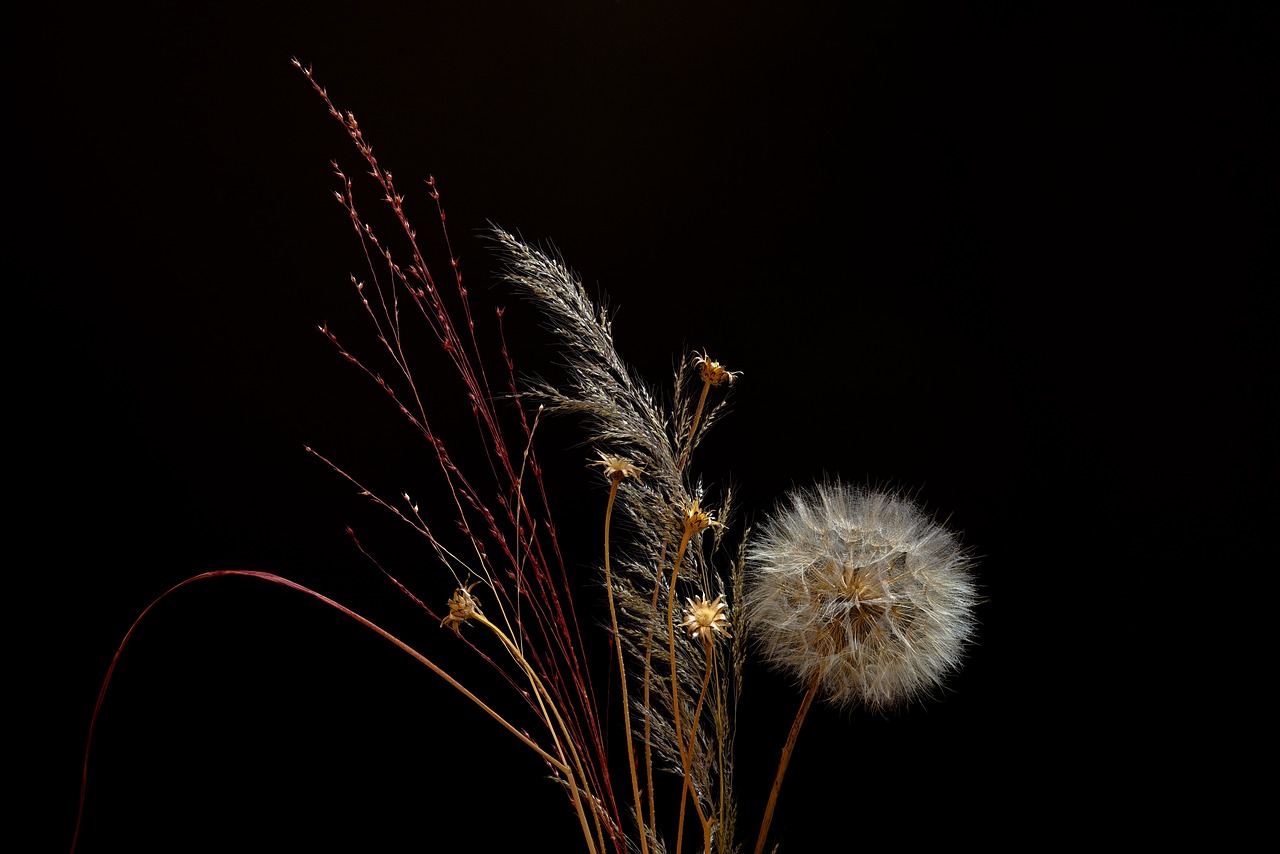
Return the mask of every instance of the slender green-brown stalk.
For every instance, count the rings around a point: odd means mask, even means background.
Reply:
[[[727,798],[727,777],[725,755],[724,709],[723,680],[718,678],[716,685],[716,698],[718,767],[720,771],[718,778],[719,787],[718,822],[722,835],[728,824],[726,820]],[[705,854],[712,854],[708,838]]]
[[[605,466],[606,475],[610,478],[610,491],[606,511],[604,533],[604,569],[608,604],[617,657],[627,751],[637,821],[640,825],[639,829],[642,854],[648,854],[648,833],[644,824],[639,785],[633,747],[626,676],[621,639],[618,629],[610,566],[610,536],[612,512],[619,484],[626,477],[635,471],[634,467],[615,458],[605,457],[602,461]]]
[[[689,435],[677,466],[677,471],[682,470],[688,460],[693,444],[695,434],[712,382],[708,380],[704,380],[703,388],[691,423]]]
[[[683,754],[683,742],[681,718],[679,707],[677,660],[675,650],[675,632],[674,609],[676,582],[682,560],[693,532],[691,525],[687,520],[674,563],[668,597],[668,616],[669,652],[671,664],[671,688],[673,719],[677,746]],[[686,771],[682,785],[682,804],[685,792],[690,788],[686,766]],[[675,854],[679,854],[679,848]]]
[[[712,637],[705,634],[703,638],[707,659],[707,665],[704,680],[694,718],[694,732],[696,733],[701,710],[714,664],[715,652],[714,643]],[[706,815],[699,809],[699,814],[703,828],[704,854],[712,854],[711,843],[711,832],[712,824],[710,816]],[[718,750],[721,740],[719,729],[717,727],[717,746]],[[691,737],[690,748],[690,757],[692,757],[694,742]],[[723,764],[720,764],[721,772],[719,776],[723,780]],[[695,807],[699,807],[698,801],[694,799]]]
[[[675,648],[675,630],[674,607],[676,596],[676,583],[681,565],[689,543],[694,535],[714,525],[719,526],[710,513],[699,508],[699,501],[695,498],[683,513],[684,529],[674,562],[668,594],[668,613],[667,622],[671,671],[671,697],[674,727],[677,747],[683,757],[684,752],[681,715],[680,711],[677,660]],[[686,763],[682,792],[682,809],[684,793],[691,789]]]
[[[647,787],[650,817],[650,827],[656,829],[656,811],[654,795],[653,767],[651,745],[651,727],[649,718],[650,700],[650,682],[652,675],[652,644],[653,640],[652,621],[646,634],[643,697],[643,706],[645,710],[644,731],[644,749],[647,779]],[[650,613],[657,613],[662,574],[658,571],[655,575],[655,584]],[[665,543],[659,557],[659,567],[663,564],[665,557],[666,545]]]
[[[763,854],[767,835],[783,779],[801,727],[820,684],[820,680],[814,680],[806,694],[793,724],[782,752],[774,783],[772,787],[755,848],[753,854]]]
[[[741,373],[728,370],[718,362],[708,358],[704,355],[694,353],[694,364],[698,367],[704,383],[697,406],[690,424],[689,434],[676,468],[677,472],[681,471],[687,463],[694,444],[695,438],[710,388],[728,382],[731,386]]]
[[[697,727],[711,675],[714,652],[713,642],[711,636],[705,636],[704,643],[706,661],[703,680],[691,725],[689,746],[687,751],[680,745],[682,757],[684,778],[687,783],[682,789],[677,835],[676,854],[681,852],[684,827],[686,796],[690,794],[691,788],[688,783],[693,755],[697,739]],[[704,854],[710,854],[710,821],[703,812],[698,799],[695,795],[692,799],[704,832]]]

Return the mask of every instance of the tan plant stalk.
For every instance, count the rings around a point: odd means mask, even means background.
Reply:
[[[689,435],[685,447],[677,464],[677,471],[682,470],[687,462],[692,448],[696,431],[711,385],[711,381],[705,380],[693,418],[691,422]]]
[[[612,513],[619,484],[624,478],[637,475],[639,469],[619,458],[602,455],[602,460],[596,464],[604,466],[606,475],[610,480],[610,491],[606,510],[604,533],[604,564],[605,584],[618,665],[627,752],[637,820],[639,824],[641,854],[648,854],[648,832],[644,825],[639,785],[633,746],[626,676],[621,639],[618,628],[610,565],[610,536]]]
[[[646,711],[644,726],[644,749],[646,768],[648,797],[650,817],[650,827],[656,829],[656,811],[654,795],[653,767],[651,745],[651,727],[648,712],[650,708],[650,682],[652,675],[652,644],[653,638],[652,623],[646,634],[643,695],[643,704]],[[655,573],[655,584],[650,609],[651,614],[657,612],[661,583],[661,571]],[[665,544],[658,565],[661,566],[665,555]]]
[[[689,631],[691,640],[702,640],[704,656],[704,675],[693,714],[689,747],[687,752],[682,742],[679,746],[685,779],[689,781],[701,712],[706,699],[712,671],[716,663],[714,642],[721,635],[732,637],[728,607],[722,594],[712,600],[702,597],[686,600],[687,606],[681,627]],[[703,810],[699,798],[693,798],[703,832],[704,854],[710,854],[711,821]],[[676,854],[682,849],[686,787],[682,792]],[[717,710],[716,746],[721,762],[723,762],[724,735]],[[723,772],[721,775],[721,807],[723,807]],[[721,683],[717,679],[717,697]]]
[[[703,380],[703,387],[690,426],[688,437],[676,467],[676,471],[681,471],[687,463],[694,444],[698,428],[710,388],[728,382],[731,386],[741,373],[728,371],[723,365],[700,354],[695,353],[694,364],[698,366]]]
[[[723,837],[724,829],[728,826],[725,813],[728,808],[727,801],[727,778],[725,756],[723,719],[724,715],[723,680],[717,678],[716,689],[717,737],[718,767],[721,771],[718,777],[719,790],[718,815],[718,824]],[[706,840],[705,854],[711,854],[709,835]]]
[[[594,805],[594,799],[587,787],[587,777],[579,755],[574,745],[570,732],[550,694],[520,651],[517,645],[497,626],[476,609],[472,616],[482,625],[488,628],[501,640],[515,660],[523,667],[535,692],[558,750],[563,754],[566,746],[581,781],[582,790],[593,800],[592,815],[602,851],[605,847],[603,833],[598,810]],[[573,780],[573,774],[569,774],[570,791],[580,816],[584,809],[580,803],[579,784]],[[565,739],[563,745],[547,713],[548,708]],[[587,833],[588,851],[596,852],[595,843]]]
[[[677,835],[676,854],[680,854],[682,847],[686,798],[690,790],[688,783],[693,754],[697,739],[696,734],[701,711],[709,683],[713,664],[714,650],[712,638],[708,636],[703,640],[706,659],[703,680],[690,729],[690,740],[687,752],[680,744],[683,761],[683,773],[686,784],[682,789]],[[701,807],[699,800],[695,795],[692,799],[704,832],[704,853],[710,854],[710,822]]]
[[[674,563],[668,594],[668,618],[669,650],[671,665],[671,678],[672,712],[677,746],[683,754],[683,741],[678,688],[677,658],[675,651],[675,632],[674,609],[676,582],[682,560],[694,531],[689,519],[692,515],[692,510],[686,517],[685,527]],[[684,778],[682,782],[682,806],[685,793],[690,787],[688,776],[688,767],[686,763]]]
[[[762,822],[755,849],[753,854],[763,854],[767,835],[776,804],[781,785],[802,724],[820,685],[820,681],[814,680],[806,693],[782,751],[781,757]]]
[[[696,534],[713,525],[718,525],[709,513],[698,508],[698,500],[694,499],[684,513],[684,529],[673,567],[668,598],[668,616],[667,620],[671,669],[672,712],[677,746],[682,758],[684,754],[681,716],[680,712],[677,659],[675,645],[675,632],[674,607],[676,592],[676,583],[681,564],[691,538]],[[690,793],[689,766],[685,761],[681,800],[681,817],[683,817],[683,806],[685,794]],[[691,740],[696,738],[696,721],[691,732]],[[676,854],[680,854],[678,841]]]

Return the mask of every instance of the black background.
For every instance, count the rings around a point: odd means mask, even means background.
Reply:
[[[29,709],[47,736],[51,843],[71,841],[86,736],[98,687],[120,639],[151,600],[190,575],[223,568],[279,572],[352,606],[435,658],[501,707],[519,709],[483,666],[398,594],[353,547],[345,527],[437,607],[453,587],[424,546],[378,514],[302,446],[310,445],[393,497],[403,490],[436,511],[434,462],[386,400],[315,331],[325,321],[362,355],[375,352],[347,277],[364,271],[328,162],[359,174],[359,157],[289,58],[311,65],[340,108],[352,110],[401,189],[438,272],[448,266],[422,180],[434,173],[489,353],[494,306],[507,306],[505,326],[518,368],[555,376],[555,356],[535,311],[498,284],[481,232],[489,220],[556,248],[615,309],[619,351],[664,389],[679,351],[702,348],[743,374],[732,409],[696,462],[711,484],[736,483],[743,520],[760,518],[786,490],[831,476],[906,489],[957,528],[980,557],[981,627],[965,668],[942,696],[883,717],[816,707],[801,736],[773,828],[787,851],[943,836],[974,841],[1087,831],[1128,813],[1122,793],[1180,767],[1162,740],[1168,710],[1198,695],[1186,640],[1221,631],[1215,609],[1250,595],[1229,583],[1266,565],[1256,541],[1275,524],[1262,426],[1274,407],[1274,138],[1275,15],[1241,3],[1192,12],[1168,3],[1095,13],[1076,6],[791,3],[484,2],[192,8],[146,3],[26,15],[15,29],[20,113],[10,128],[11,170],[23,195],[9,284],[14,294],[9,373],[21,404],[12,571],[40,586],[24,606],[22,664],[33,670]],[[574,816],[535,758],[432,674],[358,625],[300,595],[251,579],[214,579],[175,593],[144,619],[123,657],[96,725],[80,850],[581,850]],[[548,486],[590,634],[604,615],[593,579],[605,491],[573,422],[539,427]],[[747,673],[736,773],[748,843],[800,692],[759,667]],[[433,368],[424,345],[420,380],[443,429],[465,447],[469,419],[453,376]],[[366,183],[364,216],[386,216]]]

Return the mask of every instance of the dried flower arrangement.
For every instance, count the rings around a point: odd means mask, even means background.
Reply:
[[[712,491],[691,471],[696,449],[726,410],[727,394],[740,376],[703,352],[686,355],[676,367],[670,408],[623,361],[614,347],[610,318],[563,262],[497,227],[490,234],[510,285],[531,298],[562,345],[567,383],[520,382],[504,343],[505,376],[492,381],[481,356],[472,309],[449,246],[439,194],[428,179],[453,267],[453,286],[434,278],[390,173],[381,167],[354,116],[338,109],[304,66],[295,61],[355,144],[408,249],[406,261],[358,212],[353,181],[336,165],[338,192],[368,261],[368,279],[351,281],[397,377],[384,378],[325,325],[320,330],[344,358],[371,378],[426,441],[446,481],[466,551],[460,550],[406,493],[394,499],[367,489],[336,462],[307,449],[381,507],[420,534],[452,577],[452,594],[440,611],[382,569],[410,600],[469,646],[513,686],[543,730],[529,734],[427,656],[364,617],[311,589],[269,572],[210,572],[182,582],[232,575],[257,577],[311,595],[370,628],[433,670],[544,762],[564,792],[588,852],[651,852],[767,850],[771,820],[802,723],[815,699],[880,711],[932,693],[958,667],[975,628],[972,558],[957,536],[902,495],[831,481],[788,496],[757,531],[736,530],[732,490]],[[610,681],[620,695],[628,774],[611,773],[602,701],[586,667],[589,645],[601,643],[579,616],[550,510],[534,437],[541,417],[573,415],[584,423],[609,493],[603,511],[601,574],[609,613]],[[799,710],[781,753],[763,815],[741,816],[734,786],[735,730],[744,663],[754,653],[793,679],[800,691]],[[488,456],[488,472],[464,472],[434,427],[403,338],[409,317],[426,325],[460,377]]]

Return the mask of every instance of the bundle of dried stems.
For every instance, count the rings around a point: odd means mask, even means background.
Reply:
[[[342,356],[382,388],[430,447],[445,480],[464,548],[456,548],[407,496],[378,496],[316,450],[312,452],[381,507],[418,531],[453,578],[446,610],[437,611],[392,577],[401,591],[504,676],[542,727],[529,734],[428,658],[363,617],[310,589],[266,572],[211,572],[181,583],[231,574],[256,577],[302,591],[342,611],[400,646],[460,691],[544,761],[562,787],[589,852],[741,851],[748,833],[758,854],[768,845],[770,820],[801,724],[814,698],[880,709],[928,693],[958,666],[974,626],[975,587],[968,554],[957,537],[901,496],[831,483],[788,497],[756,536],[734,527],[731,489],[711,490],[690,470],[698,445],[721,415],[737,375],[706,354],[687,354],[676,368],[670,408],[619,358],[607,312],[589,299],[579,279],[559,260],[497,227],[490,233],[508,282],[535,302],[563,347],[564,387],[541,381],[520,383],[503,342],[503,377],[491,381],[476,337],[472,309],[448,237],[434,179],[427,179],[454,277],[446,285],[433,276],[390,173],[380,165],[354,117],[337,109],[309,71],[296,62],[355,145],[400,235],[386,238],[360,216],[352,180],[335,164],[338,192],[368,263],[368,280],[351,280],[396,376],[383,377],[325,326],[320,329]],[[591,635],[575,610],[570,576],[562,560],[533,437],[540,417],[554,413],[578,417],[585,425],[609,489],[603,517],[601,570],[612,638]],[[802,693],[799,713],[782,750],[766,812],[757,818],[738,815],[734,787],[734,737],[744,662],[753,649],[794,678]],[[429,330],[464,383],[487,459],[487,472],[464,472],[432,424],[402,337],[408,328]],[[589,644],[609,643],[624,720],[628,774],[611,774],[602,717],[609,700],[596,694],[587,666]]]

